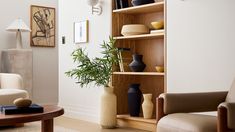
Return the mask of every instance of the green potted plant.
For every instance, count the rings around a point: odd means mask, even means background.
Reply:
[[[115,128],[116,126],[116,117],[117,111],[116,113],[117,107],[116,103],[117,101],[116,96],[113,92],[113,88],[111,84],[111,80],[113,71],[113,66],[117,64],[118,62],[117,54],[118,50],[115,46],[115,40],[111,37],[110,37],[108,42],[104,41],[101,45],[101,46],[103,50],[102,52],[103,56],[99,58],[97,57],[93,59],[90,59],[83,49],[80,48],[75,50],[72,54],[73,59],[78,65],[73,69],[65,73],[68,76],[76,79],[78,84],[82,87],[83,87],[93,82],[98,86],[103,86],[104,88],[104,92],[102,96],[101,97],[101,108],[100,123],[103,128]]]

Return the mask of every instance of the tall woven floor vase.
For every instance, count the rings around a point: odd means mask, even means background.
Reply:
[[[117,98],[115,94],[113,92],[114,88],[112,87],[104,87],[104,91],[101,97],[101,99],[100,122],[101,127],[105,129],[111,129],[116,128],[117,122],[116,115],[117,117]]]

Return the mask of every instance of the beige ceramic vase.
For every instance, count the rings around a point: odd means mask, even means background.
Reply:
[[[100,122],[101,127],[105,129],[111,129],[116,127],[117,121],[116,117],[117,115],[117,98],[115,94],[113,92],[114,88],[112,87],[104,87],[104,92],[101,97],[101,99]]]
[[[143,115],[145,119],[151,119],[152,118],[153,108],[152,98],[152,94],[143,94],[144,100],[143,104],[142,105]]]

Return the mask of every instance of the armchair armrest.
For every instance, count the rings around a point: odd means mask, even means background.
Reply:
[[[235,102],[233,103],[224,102],[222,103],[218,106],[219,111],[225,108],[226,109],[227,117],[227,121],[224,122],[227,122],[227,126],[225,127],[229,127],[227,128],[235,130]]]
[[[7,73],[1,73],[0,75],[1,81],[0,79],[1,83],[1,87],[2,89],[9,88],[19,89],[23,89],[23,80],[21,76],[17,74]]]
[[[212,111],[216,111],[218,106],[221,102],[224,102],[227,94],[227,92],[208,92],[206,93],[165,93],[160,95],[159,98],[163,98],[163,109],[164,114],[178,113],[185,112],[199,112]]]

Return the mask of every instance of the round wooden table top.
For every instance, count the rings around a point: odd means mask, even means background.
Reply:
[[[60,107],[51,105],[44,105],[44,112],[42,113],[26,114],[17,114],[9,115],[1,114],[0,112],[0,126],[12,125],[13,124],[24,123],[37,121],[53,119],[54,118],[60,116],[64,114],[64,109]]]

